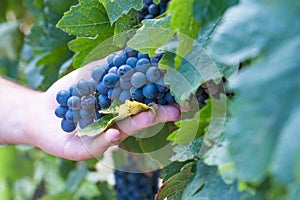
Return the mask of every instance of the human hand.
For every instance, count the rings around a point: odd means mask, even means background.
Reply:
[[[34,109],[31,113],[28,121],[27,136],[31,139],[30,143],[53,155],[73,160],[82,160],[94,157],[94,156],[103,154],[110,146],[118,144],[126,138],[141,130],[153,125],[161,122],[174,121],[179,120],[180,112],[176,103],[159,107],[155,116],[150,112],[143,112],[132,117],[126,118],[103,133],[93,137],[84,136],[79,138],[76,134],[76,130],[71,133],[67,133],[61,130],[60,123],[61,119],[57,118],[54,114],[54,110],[58,105],[55,99],[57,92],[63,89],[67,89],[72,84],[77,82],[81,77],[89,78],[90,71],[92,67],[98,64],[104,64],[104,60],[93,62],[82,68],[76,70],[65,76],[53,84],[46,92],[37,94],[34,98]]]

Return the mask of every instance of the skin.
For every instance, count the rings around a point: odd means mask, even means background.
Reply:
[[[150,112],[143,112],[130,118],[126,118],[103,133],[93,137],[80,137],[76,136],[76,130],[70,134],[62,131],[60,126],[61,120],[54,115],[54,111],[58,104],[55,99],[57,92],[63,89],[68,89],[71,84],[76,82],[83,77],[89,78],[91,68],[97,64],[103,64],[105,60],[100,60],[89,64],[82,68],[72,72],[55,82],[46,92],[40,92],[29,89],[0,77],[0,92],[1,96],[0,111],[0,119],[2,120],[0,128],[0,143],[33,145],[52,155],[76,161],[92,158],[96,155],[100,156],[110,147],[118,144],[127,137],[136,133],[140,130],[144,129],[160,122],[175,121],[179,120],[180,114],[180,110],[177,104],[159,106],[155,116]]]

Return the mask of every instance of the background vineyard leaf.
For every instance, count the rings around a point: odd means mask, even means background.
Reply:
[[[143,1],[141,0],[134,0],[128,1],[130,0],[119,1],[101,0],[100,1],[104,6],[107,12],[111,24],[112,24],[118,20],[122,15],[126,14],[132,9],[138,10],[142,8]]]
[[[299,76],[298,63],[300,63],[300,58],[296,56],[297,49],[300,49],[300,38],[295,36],[268,55],[267,59],[262,59],[258,61],[242,73],[232,85],[236,90],[238,95],[235,99],[231,106],[231,112],[232,116],[226,134],[230,142],[229,147],[229,151],[236,167],[239,178],[249,181],[261,181],[264,177],[266,172],[270,170],[271,159],[280,160],[282,158],[273,158],[280,155],[276,155],[274,151],[277,145],[280,144],[279,139],[284,134],[283,130],[290,131],[288,125],[297,118],[291,114],[299,108]],[[292,152],[295,145],[287,145],[281,150],[284,152]],[[255,86],[255,91],[249,92]],[[249,161],[253,159],[257,162]],[[260,94],[264,95],[263,99]],[[289,94],[288,98],[285,94]],[[293,153],[288,156],[293,156]]]
[[[131,39],[128,43],[128,47],[129,46],[141,52],[146,54],[147,53],[151,57],[154,55],[156,50],[174,37],[175,32],[171,28],[171,17],[172,16],[168,15],[167,16],[159,19],[151,19],[142,21],[143,25],[143,26],[137,30],[136,34]]]

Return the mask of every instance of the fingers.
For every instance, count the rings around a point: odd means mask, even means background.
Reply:
[[[100,156],[111,146],[112,146],[119,141],[120,141],[121,134],[119,130],[115,129],[108,129],[106,132],[100,135],[94,137],[84,136],[83,137],[73,136],[65,146],[63,154],[63,157],[71,160],[75,160],[78,161],[87,159],[92,158],[96,158]]]
[[[172,105],[164,105],[166,106],[161,106],[156,110],[156,114],[154,115],[153,113],[149,112],[143,112],[134,116],[125,119],[116,123],[117,124],[113,127],[117,127],[120,130],[121,134],[121,138],[122,140],[129,136],[134,134],[141,130],[161,122],[175,121],[179,120],[180,116],[180,112],[178,108],[176,106]]]

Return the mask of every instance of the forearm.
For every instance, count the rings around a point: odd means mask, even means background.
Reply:
[[[31,144],[30,139],[26,133],[28,124],[34,110],[34,106],[38,100],[37,97],[41,96],[39,92],[34,91],[19,85],[0,77],[0,92],[1,96],[0,111],[0,118],[1,122],[0,131],[0,143],[17,144]]]

